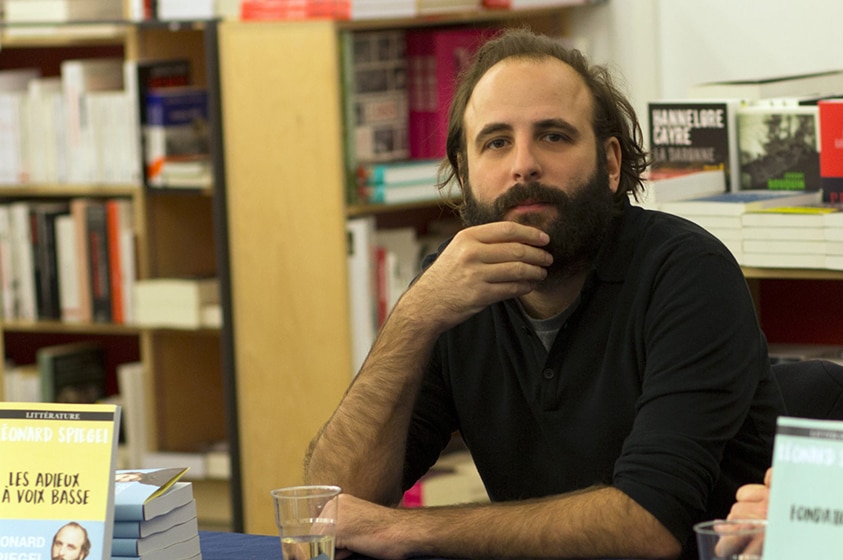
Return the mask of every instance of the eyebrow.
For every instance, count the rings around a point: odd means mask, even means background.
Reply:
[[[566,120],[561,118],[549,118],[537,121],[534,125],[535,130],[540,132],[550,130],[561,130],[570,136],[575,139],[579,139],[582,134],[581,130]],[[509,124],[501,122],[496,123],[490,123],[481,128],[475,138],[475,143],[482,143],[483,139],[501,132],[507,132],[511,131],[513,127]]]

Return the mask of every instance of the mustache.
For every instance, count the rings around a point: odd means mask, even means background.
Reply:
[[[533,181],[528,183],[519,183],[514,185],[503,194],[496,199],[493,204],[495,212],[498,216],[503,216],[511,209],[517,206],[528,202],[532,203],[553,205],[570,204],[570,196],[565,192],[559,189],[548,186],[537,181]]]

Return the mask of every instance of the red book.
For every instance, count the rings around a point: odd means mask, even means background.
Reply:
[[[134,279],[134,261],[135,257],[133,232],[132,203],[129,199],[108,199],[106,204],[107,245],[109,258],[109,272],[111,293],[112,321],[117,324],[126,324],[132,318],[131,307],[131,289]]]
[[[452,100],[456,79],[490,30],[467,29],[420,29],[407,31],[408,92],[409,118],[409,141],[410,157],[415,159],[444,157],[447,132],[448,111]]]
[[[823,200],[833,203],[843,203],[843,99],[830,99],[819,101],[820,145],[820,182],[823,193]]]

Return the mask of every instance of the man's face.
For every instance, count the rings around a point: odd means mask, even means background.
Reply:
[[[53,541],[52,550],[52,560],[84,560],[85,557],[82,552],[83,546],[86,540],[86,536],[83,530],[74,526],[65,526],[56,535]]]
[[[540,228],[550,235],[555,270],[565,269],[570,264],[592,257],[603,238],[612,210],[612,193],[617,189],[620,157],[617,141],[613,139],[598,148],[591,123],[593,109],[592,97],[582,78],[568,65],[556,59],[531,60],[508,58],[493,66],[478,83],[469,101],[464,118],[467,148],[465,184],[466,204],[463,216],[468,225],[504,220],[516,221]]]

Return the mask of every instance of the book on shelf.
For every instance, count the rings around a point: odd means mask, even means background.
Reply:
[[[37,364],[16,364],[8,362],[4,365],[3,372],[3,377],[4,391],[2,400],[12,402],[28,402],[32,403],[41,402],[40,378]]]
[[[9,204],[0,204],[0,303],[2,307],[2,319],[11,321],[16,315],[16,308],[17,288],[14,277],[12,246],[11,212]]]
[[[146,98],[149,91],[155,89],[190,86],[191,82],[191,63],[189,59],[183,58],[172,59],[134,60],[125,60],[124,65],[124,78],[125,88],[131,104],[131,111],[136,115],[133,120],[134,128],[138,131],[136,135],[140,140],[137,161],[144,161],[146,150],[145,136],[142,132],[148,123]],[[148,177],[144,168],[142,174],[143,183],[148,185]]]
[[[445,156],[448,122],[448,113],[458,75],[468,64],[473,54],[491,32],[487,30],[467,27],[449,28],[411,29],[406,32],[407,78],[409,119],[408,128],[410,157],[415,159],[426,158],[441,158]]]
[[[820,191],[788,191],[760,189],[731,192],[685,200],[664,203],[660,209],[678,215],[738,216],[747,212],[777,206],[807,204],[812,204],[820,201]]]
[[[843,71],[838,70],[781,76],[772,76],[726,81],[710,82],[692,85],[687,93],[689,98],[732,98],[750,101],[768,98],[810,96],[816,97],[843,94]]]
[[[737,190],[739,182],[739,165],[736,116],[739,106],[738,100],[661,100],[648,103],[649,125],[649,138],[653,160],[652,169],[656,171],[683,170],[722,170],[725,174],[727,190]]]
[[[820,190],[819,154],[818,109],[816,105],[771,107],[765,106],[743,106],[737,112],[740,179],[740,189]]]
[[[438,170],[441,160],[437,159],[408,160],[407,161],[361,164],[358,168],[358,191],[362,200],[366,202],[377,203],[398,203],[440,199],[439,190],[435,187],[438,176]]]
[[[29,150],[28,129],[27,125],[29,113],[28,108],[28,85],[29,81],[40,77],[40,70],[33,68],[23,68],[24,69],[4,70],[0,71],[0,184],[16,184],[23,183],[29,180]]]
[[[118,392],[123,401],[123,432],[125,436],[126,446],[127,464],[133,467],[140,467],[143,463],[143,456],[147,452],[148,440],[148,434],[146,420],[146,371],[143,361],[120,363],[116,369]]]
[[[88,264],[90,257],[87,226],[88,207],[99,203],[92,198],[75,198],[70,201],[72,224],[74,229],[72,237],[73,247],[73,258],[66,256],[66,265],[63,269],[64,273],[65,283],[70,285],[62,288],[66,290],[74,289],[74,284],[77,291],[77,299],[68,298],[62,306],[62,320],[69,322],[83,322],[92,320],[91,278]],[[70,241],[66,241],[63,250],[69,252],[71,248]],[[75,270],[76,282],[72,281],[71,275]]]
[[[489,8],[501,8],[516,9],[541,7],[560,6],[579,5],[589,3],[585,0],[482,0],[482,6]]]
[[[206,88],[186,86],[150,89],[145,97],[147,122],[143,130],[145,146],[145,166],[148,185],[155,187],[179,187],[200,188],[209,186],[212,181],[210,154],[210,129],[208,119],[208,93]]]
[[[93,91],[86,94],[84,100],[92,134],[91,139],[94,165],[93,172],[94,182],[101,184],[139,185],[141,176],[141,169],[139,157],[139,133],[134,121],[131,117],[133,104],[128,93],[123,89],[110,91]]]
[[[828,225],[833,223],[829,216],[840,213],[843,207],[829,204],[818,203],[818,204],[777,206],[748,212],[742,215],[742,226],[747,227],[784,228],[788,230],[792,228],[824,229]]]
[[[818,101],[820,132],[820,182],[823,193],[824,200],[836,203],[843,203],[843,99],[831,99]]]
[[[381,228],[374,233],[374,242],[377,249],[377,261],[376,265],[377,275],[378,324],[382,324],[397,301],[419,272],[422,255],[415,228],[409,227]]]
[[[92,21],[123,20],[123,0],[3,0],[3,20],[8,23],[34,23],[41,22],[48,23],[82,21]]]
[[[124,87],[123,60],[118,57],[85,59],[67,59],[61,62],[60,70],[65,101],[67,159],[68,163],[68,182],[76,184],[92,184],[98,182],[99,178],[94,126],[87,97],[90,92],[99,91],[121,91]]]
[[[476,10],[482,7],[482,0],[417,0],[417,15],[422,16],[464,11]]]
[[[36,285],[37,315],[39,319],[48,320],[61,320],[61,308],[58,270],[56,221],[63,216],[69,216],[69,204],[65,202],[32,202],[30,208],[30,217],[32,229],[31,238],[33,257],[34,280]]]
[[[65,113],[61,78],[56,76],[31,79],[28,83],[27,96],[28,115],[26,135],[29,143],[27,150],[29,164],[29,180],[33,183],[45,184],[66,182],[67,170],[65,135]]]
[[[106,202],[101,199],[91,199],[86,206],[85,219],[85,242],[88,248],[87,261],[91,308],[91,320],[98,322],[111,322],[112,318],[111,301],[111,280],[108,244],[108,232]]]
[[[2,554],[12,558],[41,558],[47,556],[53,541],[57,539],[81,545],[86,541],[91,545],[85,560],[110,560],[114,517],[114,478],[120,410],[116,405],[96,404],[14,403],[2,402],[0,408],[4,432],[15,437],[0,437],[0,454],[3,458],[3,473],[5,497],[0,503],[0,530],[4,536]]]
[[[136,278],[136,270],[135,263],[136,257],[135,244],[134,211],[132,199],[112,198],[105,201],[107,236],[107,243],[109,266],[112,322],[116,324],[124,324],[134,322],[134,301],[132,295]]]
[[[176,20],[207,19],[212,19],[216,17],[215,0],[156,0],[155,6],[157,18],[165,21]]]
[[[360,20],[394,18],[407,18],[416,16],[416,0],[396,0],[388,2],[374,2],[363,0],[347,0],[335,2],[330,6],[328,2],[316,0],[308,0],[311,6],[310,17],[323,17],[328,14],[323,11],[314,10],[320,4],[327,5],[331,8],[330,12],[335,19],[346,20]]]
[[[37,291],[34,272],[34,257],[32,249],[32,232],[30,220],[30,214],[31,202],[21,200],[9,204],[11,232],[12,281],[14,288],[14,318],[24,320],[33,321],[38,318],[37,297]]]
[[[119,521],[146,521],[168,513],[176,508],[186,505],[194,500],[191,483],[179,481],[188,469],[179,467],[169,468],[118,470],[112,478],[115,489],[114,510],[114,520]]]
[[[219,279],[210,277],[183,277],[181,278],[160,278],[139,280],[135,282],[133,291],[134,303],[135,323],[144,326],[187,328],[193,329],[208,326],[205,322],[203,313],[206,308],[220,304]]]
[[[104,348],[98,341],[82,341],[41,347],[36,352],[36,359],[40,372],[42,397],[45,402],[94,403],[106,395],[107,385]]]
[[[349,219],[346,223],[348,242],[347,266],[349,279],[348,284],[350,307],[350,330],[352,341],[352,354],[351,373],[356,374],[362,365],[374,341],[376,329],[376,305],[375,246],[374,239],[376,224],[374,216],[362,216]]]
[[[340,35],[343,84],[343,118],[345,122],[346,139],[344,143],[348,181],[348,198],[350,203],[356,202],[358,197],[355,175],[359,165],[363,163],[404,160],[409,157],[408,140],[408,94],[406,82],[406,61],[405,32],[401,30],[379,30],[362,32],[345,32]]]
[[[683,200],[722,193],[726,191],[726,179],[724,170],[715,169],[702,171],[686,170],[652,170],[645,178],[643,191],[639,194],[637,199],[630,197],[632,204],[657,210],[664,202]]]

